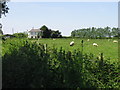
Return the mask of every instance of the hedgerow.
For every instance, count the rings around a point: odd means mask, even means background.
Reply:
[[[60,51],[56,48],[52,47],[51,48],[37,42],[31,42],[30,40],[20,39],[13,39],[10,41],[5,41],[3,44],[3,49],[4,53],[2,57],[3,75],[3,84],[2,82],[3,88],[73,88],[77,89],[82,88],[119,88],[120,86],[119,81],[120,83],[119,70],[120,72],[119,62],[118,64],[114,63],[110,64],[109,60],[105,60],[103,57],[103,53],[101,53],[101,57],[100,58],[96,57],[92,54],[83,54],[82,51],[78,50],[70,51],[66,51],[61,47]]]

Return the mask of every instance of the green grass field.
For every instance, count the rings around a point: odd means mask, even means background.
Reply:
[[[59,49],[60,49],[61,46],[64,50],[70,51],[74,51],[75,49],[78,50],[76,49],[82,50],[81,41],[84,40],[83,54],[84,53],[91,53],[95,55],[95,56],[99,56],[101,52],[102,53],[104,54],[104,58],[110,58],[111,61],[118,61],[118,43],[113,43],[113,40],[115,39],[108,39],[110,40],[106,39],[90,39],[90,41],[86,41],[88,40],[86,39],[75,38],[74,41],[75,42],[74,46],[70,46],[69,44],[73,39],[74,38],[70,38],[68,39],[63,38],[61,39],[54,39],[56,40],[50,39],[45,39],[33,40],[31,41],[36,41],[41,43],[43,44],[47,44],[49,48],[50,47],[54,47],[53,46]],[[91,44],[96,43],[98,44],[98,47],[96,47]]]
[[[119,80],[120,82],[119,73],[118,52],[118,43],[113,43],[113,39],[109,40],[105,39],[90,39],[90,41],[87,41],[87,39],[83,39],[84,41],[83,53],[81,53],[82,49],[81,43],[82,39],[76,38],[74,38],[75,45],[70,47],[69,43],[74,39],[72,38],[61,38],[53,40],[54,39],[37,39],[18,38],[14,38],[12,39],[8,39],[4,41],[3,40],[2,49],[2,53],[3,75],[3,81],[4,79],[3,87],[22,87],[29,88],[27,87],[38,88],[44,87],[47,88],[55,87],[76,88],[107,88],[119,88]],[[104,57],[103,58],[102,54],[100,59],[96,58],[102,53],[103,53]],[[93,43],[97,43],[98,47],[93,46]],[[39,44],[46,44],[48,45],[47,49],[45,46]],[[59,50],[62,46],[63,50]],[[53,49],[53,47],[57,48],[59,49]],[[75,50],[79,50],[77,51],[75,53]],[[89,56],[89,53],[93,53],[91,54]]]

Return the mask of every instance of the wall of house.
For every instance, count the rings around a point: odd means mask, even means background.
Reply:
[[[42,37],[38,37],[38,32],[29,32],[28,34],[28,38],[40,38]]]

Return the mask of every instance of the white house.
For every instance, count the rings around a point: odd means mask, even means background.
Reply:
[[[40,29],[31,29],[28,33],[28,38],[41,38],[42,32]]]

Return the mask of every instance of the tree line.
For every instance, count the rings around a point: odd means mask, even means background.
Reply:
[[[92,38],[97,39],[98,38],[102,39],[103,38],[109,38],[116,37],[120,36],[119,33],[119,29],[114,27],[113,28],[106,26],[108,27],[100,28],[94,28],[96,27],[89,28],[77,29],[71,32],[71,36],[74,37],[87,38]]]
[[[61,38],[62,36],[60,31],[59,33],[59,30],[54,31],[56,30],[47,29],[49,28],[44,25],[39,29],[43,32],[39,32],[38,34],[39,38],[41,36],[43,38]],[[17,33],[11,34],[13,35],[7,34],[3,35],[3,31],[1,30],[0,29],[0,34],[4,39],[4,37],[8,37],[13,38],[13,37],[20,38],[27,38],[28,37],[28,33],[26,32]]]

